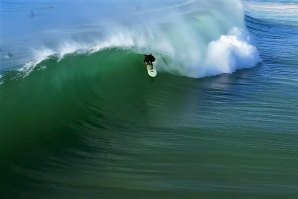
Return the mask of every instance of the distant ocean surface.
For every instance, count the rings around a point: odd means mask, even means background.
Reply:
[[[291,0],[188,0],[122,0],[75,0],[0,0],[0,198],[137,198],[242,199],[289,199],[298,197],[298,17],[298,0]],[[157,78],[150,79],[143,64],[144,54],[150,53],[156,57]]]

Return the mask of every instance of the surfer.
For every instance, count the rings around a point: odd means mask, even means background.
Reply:
[[[144,62],[146,65],[150,65],[152,70],[153,66],[153,62],[155,61],[155,57],[151,54],[147,55],[145,53],[144,57],[145,55]]]

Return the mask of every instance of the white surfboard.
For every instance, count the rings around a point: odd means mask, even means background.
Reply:
[[[157,73],[155,66],[154,68],[154,65],[150,66],[152,65],[147,65],[147,69],[149,76],[154,77],[158,74]]]

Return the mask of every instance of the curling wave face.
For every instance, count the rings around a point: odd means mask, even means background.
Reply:
[[[42,139],[41,133],[50,137],[56,137],[53,132],[74,131],[84,131],[85,126],[92,126],[100,121],[104,124],[108,121],[114,123],[106,125],[112,127],[116,120],[122,124],[121,120],[125,116],[125,124],[139,119],[146,104],[140,104],[150,99],[147,89],[147,75],[143,67],[143,53],[153,53],[156,57],[156,67],[159,71],[196,78],[232,72],[241,68],[252,67],[260,60],[258,52],[248,34],[244,24],[242,4],[238,1],[227,1],[218,0],[210,2],[190,1],[184,3],[135,12],[133,23],[111,23],[101,30],[101,37],[92,39],[88,42],[82,39],[69,38],[60,42],[34,47],[33,56],[17,72],[13,71],[6,72],[1,78],[0,93],[1,112],[0,119],[2,132],[11,132],[1,134],[2,148],[19,146],[18,140],[26,131],[32,138],[27,141]],[[76,122],[80,120],[80,127]],[[39,129],[35,128],[38,122]],[[124,105],[122,101],[129,102]],[[123,100],[118,100],[120,95]],[[165,98],[164,94],[159,98]],[[132,101],[136,98],[140,101]],[[165,16],[164,12],[170,14]]]

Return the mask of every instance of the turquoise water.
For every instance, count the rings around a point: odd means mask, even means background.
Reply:
[[[0,129],[0,198],[230,198],[296,198],[298,194],[298,138],[297,134],[298,104],[297,100],[298,50],[298,27],[295,22],[298,13],[287,11],[288,15],[283,17],[277,8],[298,8],[297,1],[218,1],[211,2],[195,1],[188,3],[177,1],[155,1],[151,3],[139,1],[128,1],[119,4],[114,1],[78,1],[74,4],[68,1],[1,1]],[[157,77],[150,80],[143,65],[143,53],[152,52],[156,57]],[[148,30],[141,22],[146,19]],[[259,8],[268,8],[262,13]],[[232,5],[235,12],[229,12]]]

